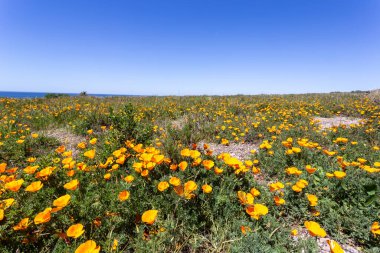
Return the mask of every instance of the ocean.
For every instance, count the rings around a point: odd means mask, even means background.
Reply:
[[[53,94],[49,92],[22,92],[4,91],[0,91],[0,97],[17,98],[41,98],[45,97],[45,95],[49,94]],[[89,96],[102,97],[121,96],[133,96],[135,95],[130,95],[102,94],[86,94]],[[80,94],[78,93],[53,93],[56,94],[63,94],[71,96],[77,96]]]

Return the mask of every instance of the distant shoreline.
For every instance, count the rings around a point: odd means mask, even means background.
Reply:
[[[78,96],[81,94],[79,93],[69,93],[49,92],[25,92],[5,91],[0,91],[0,99],[1,97],[12,98],[44,98],[46,95],[51,94],[60,94],[70,96]],[[138,95],[132,95],[114,94],[87,94],[88,96],[101,97],[121,97],[119,96],[127,97],[131,97],[140,96]]]

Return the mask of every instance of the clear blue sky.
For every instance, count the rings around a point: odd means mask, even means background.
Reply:
[[[293,93],[362,90],[380,88],[380,0],[212,0],[87,0],[0,0],[0,90],[13,91],[74,92],[86,91],[90,93],[157,95],[221,94]]]

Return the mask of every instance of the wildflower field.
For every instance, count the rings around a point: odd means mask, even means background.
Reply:
[[[0,252],[320,252],[326,250],[333,252],[380,252],[380,105],[363,94],[342,93],[274,96],[115,97],[111,98],[77,97],[66,97],[31,99],[0,98]]]

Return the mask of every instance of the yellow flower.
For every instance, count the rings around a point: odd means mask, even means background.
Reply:
[[[82,143],[78,143],[77,147],[80,149],[85,149],[86,147],[86,143],[84,142],[80,142]]]
[[[134,179],[135,178],[131,175],[129,175],[125,177],[124,180],[129,183],[131,183]]]
[[[150,225],[152,225],[155,221],[157,217],[158,211],[159,210],[147,210],[149,211],[145,211],[142,216],[142,221],[147,224]]]
[[[84,154],[84,156],[89,158],[92,159],[95,157],[95,153],[96,153],[95,149],[91,149],[93,150],[86,151]]]
[[[167,181],[163,181],[159,183],[157,189],[158,187],[158,190],[162,192],[166,190],[169,186],[169,183]]]
[[[286,169],[286,173],[289,175],[297,175],[297,176],[302,174],[302,171],[299,170],[295,167],[291,167]]]
[[[320,226],[317,222],[311,221],[305,221],[305,223],[304,224],[308,231],[310,235],[315,236],[321,237],[325,237],[326,235],[326,233],[324,229],[320,227]]]
[[[297,186],[298,185],[293,185],[292,188],[293,191],[297,192],[301,192],[302,190],[303,189]]]
[[[116,250],[118,246],[118,240],[116,239],[114,239],[112,247],[112,250]]]
[[[255,197],[259,196],[261,194],[260,191],[255,188],[251,188],[250,193]]]
[[[53,201],[53,206],[62,208],[68,205],[70,201],[71,197],[71,196],[67,194],[65,195],[64,195],[60,197]]]
[[[214,170],[215,174],[219,175],[223,173],[224,170],[217,167],[214,167]]]
[[[25,188],[25,191],[31,192],[35,192],[40,190],[43,186],[44,185],[40,182],[42,181],[37,181],[30,184],[30,185]]]
[[[186,148],[186,149],[181,150],[180,154],[182,155],[180,156],[189,157],[190,157],[190,149]]]
[[[0,220],[1,222],[4,218],[4,210],[2,209],[0,209]]]
[[[275,203],[277,206],[285,204],[285,200],[284,199],[279,197],[280,196],[275,196],[274,199]]]
[[[374,222],[372,225],[370,231],[371,229],[372,234],[376,237],[378,235],[380,235],[380,226],[379,222]]]
[[[52,208],[46,208],[45,210],[37,214],[35,218],[34,219],[34,223],[37,225],[43,223],[49,222],[51,218],[51,214]]]
[[[191,192],[196,190],[197,188],[197,184],[193,181],[191,180],[187,182],[184,185],[184,190],[187,192]]]
[[[314,173],[317,169],[312,167],[310,166],[312,165],[306,165],[305,170],[306,168],[306,171],[310,174]]]
[[[294,236],[298,235],[298,233],[297,229],[293,229],[292,231],[291,229],[291,235]]]
[[[178,166],[177,164],[171,164],[170,166],[170,170],[174,171],[177,170]]]
[[[94,240],[89,240],[84,243],[83,243],[76,249],[75,253],[99,253],[100,249],[100,246],[97,246]]]
[[[341,179],[345,177],[346,175],[346,173],[342,171],[334,171],[334,175],[337,179]]]
[[[301,151],[301,149],[297,147],[292,147],[292,149],[291,150],[295,153],[300,153]]]
[[[253,205],[249,205],[246,209],[246,213],[248,214],[253,218],[257,220],[262,216],[266,215],[268,212],[268,208],[265,206],[261,204],[255,204]]]
[[[64,185],[64,188],[68,190],[76,190],[79,184],[79,181],[77,179],[73,179],[75,180],[72,180]]]
[[[24,230],[28,227],[29,223],[29,218],[23,218],[18,224],[13,227],[13,230],[17,231],[20,230]]]
[[[5,186],[6,189],[11,191],[16,192],[19,190],[22,185],[24,181],[23,179],[19,179],[21,180],[17,180],[6,183]]]
[[[307,194],[307,196],[310,206],[315,207],[313,206],[317,206],[318,198],[316,195],[311,194]]]
[[[146,177],[149,175],[149,170],[144,170],[141,172],[141,176]]]
[[[181,184],[181,180],[179,178],[175,177],[171,177],[169,181],[170,184],[174,186],[179,186]]]
[[[241,204],[244,205],[248,204],[252,205],[254,202],[254,197],[251,193],[247,193],[243,191],[239,191],[238,190],[237,195]]]
[[[52,174],[54,167],[49,166],[45,168],[38,172],[37,171],[36,178],[42,178],[47,177]]]
[[[118,199],[121,201],[125,201],[129,198],[130,194],[130,192],[125,190],[125,191],[120,192],[118,196]]]
[[[269,186],[271,192],[273,192],[284,188],[284,186],[281,182],[277,182],[275,183],[271,183]]]
[[[327,242],[330,248],[330,252],[333,253],[344,253],[344,251],[341,247],[336,241],[332,240],[327,240]]]
[[[111,175],[112,174],[108,173],[104,175],[104,179],[107,180],[109,180],[111,176]]]
[[[204,160],[202,163],[203,166],[208,170],[209,170],[214,166],[214,162],[211,160]]]
[[[75,224],[70,226],[67,231],[66,234],[68,237],[77,238],[82,235],[85,231],[83,229],[83,225],[79,223],[80,224]]]
[[[182,171],[186,170],[186,169],[188,165],[189,164],[185,161],[181,161],[183,162],[179,163],[178,167],[179,165],[179,167]]]
[[[63,153],[65,150],[66,149],[65,146],[61,145],[63,146],[59,146],[55,151],[58,153]]]
[[[15,201],[13,198],[7,198],[9,199],[0,200],[0,208],[2,209],[6,209],[10,207]]]
[[[93,145],[97,143],[97,138],[93,138],[88,142]]]
[[[3,173],[5,170],[7,166],[7,164],[5,163],[0,163],[0,173]]]
[[[208,193],[212,192],[212,187],[210,185],[206,184],[202,186],[202,188],[203,192],[207,194]]]
[[[301,180],[297,181],[296,186],[297,186],[302,189],[306,187],[307,185],[308,187],[308,182],[306,180],[300,179]]]
[[[222,138],[221,143],[223,145],[228,146],[229,145],[229,141],[226,139]]]
[[[164,155],[154,155],[152,159],[152,163],[153,162],[157,164],[161,164],[164,160],[165,156],[164,158]]]
[[[36,157],[30,157],[26,159],[27,162],[32,163],[36,161]]]

